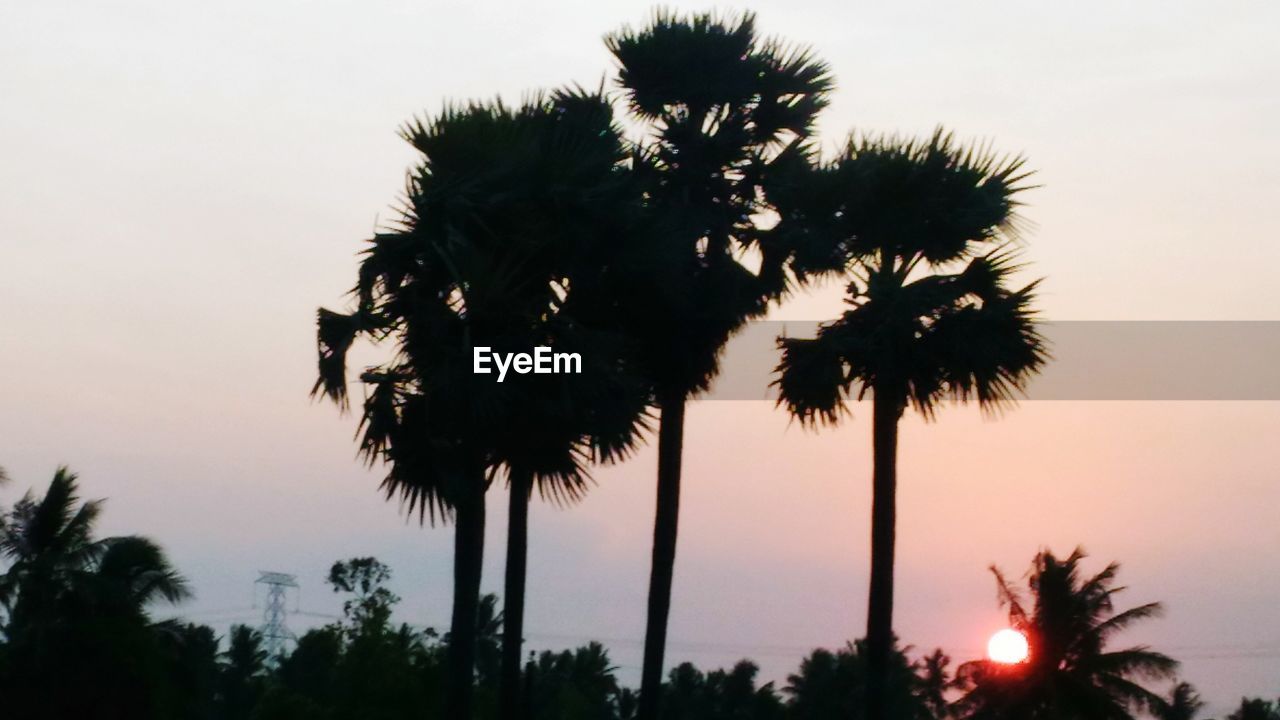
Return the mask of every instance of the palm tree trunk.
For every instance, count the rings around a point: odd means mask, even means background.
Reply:
[[[531,474],[521,469],[510,473],[509,511],[504,594],[502,662],[500,685],[500,719],[505,720],[517,720],[525,715],[521,703],[521,668],[528,540],[528,513],[532,480]]]
[[[655,720],[659,715],[665,648],[677,539],[685,401],[684,393],[668,393],[661,400],[658,459],[657,504],[655,523],[641,687],[637,720]]]
[[[477,631],[477,620],[482,569],[485,523],[485,480],[483,467],[478,467],[467,480],[467,485],[455,508],[454,590],[449,647],[450,671],[448,697],[448,717],[469,720],[472,716],[472,704]]]
[[[887,687],[893,642],[892,616],[893,612],[896,500],[896,461],[898,426],[901,413],[895,394],[882,386],[875,391],[873,402],[873,489],[871,535],[871,565],[866,638],[868,652],[866,706],[867,720],[888,720]]]

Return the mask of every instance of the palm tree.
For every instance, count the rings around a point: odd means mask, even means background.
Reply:
[[[431,121],[413,121],[402,134],[424,157],[411,176],[400,222],[374,237],[361,262],[352,313],[319,312],[320,378],[314,390],[346,405],[345,355],[357,336],[393,342],[394,359],[361,375],[368,388],[361,418],[361,449],[369,462],[387,461],[383,490],[425,520],[455,520],[454,609],[450,632],[450,716],[470,716],[487,486],[504,465],[512,482],[513,532],[509,533],[508,600],[516,658],[514,677],[518,684],[528,495],[535,484],[556,497],[577,497],[585,483],[584,463],[612,457],[632,446],[648,394],[634,390],[596,329],[570,308],[588,305],[604,285],[596,275],[616,229],[624,227],[629,183],[618,169],[624,155],[608,102],[599,94],[565,91],[533,98],[515,110],[497,102],[447,110]],[[501,383],[473,372],[474,348],[528,352],[539,345],[579,351],[584,365],[581,377],[513,374]]]
[[[1239,708],[1228,716],[1226,720],[1280,720],[1280,701],[1274,702],[1258,698],[1242,698]]]
[[[758,317],[785,291],[787,248],[778,243],[781,233],[763,229],[756,218],[769,209],[768,194],[776,164],[804,151],[804,144],[833,84],[827,66],[805,51],[757,36],[753,14],[725,18],[709,14],[682,16],[659,10],[642,30],[625,27],[605,40],[619,67],[619,81],[631,111],[651,131],[636,149],[632,166],[644,189],[648,217],[643,251],[614,280],[616,302],[601,306],[639,342],[640,362],[652,382],[660,417],[657,500],[639,712],[639,720],[653,720],[658,714],[677,534],[685,405],[688,399],[707,389],[717,373],[720,352],[729,338],[751,318]]]
[[[1170,677],[1178,667],[1177,661],[1143,646],[1108,651],[1107,644],[1118,633],[1140,621],[1160,615],[1160,603],[1150,603],[1117,612],[1113,597],[1124,588],[1114,585],[1119,565],[1111,564],[1095,575],[1086,578],[1079,567],[1085,555],[1079,548],[1062,560],[1045,549],[1034,558],[1028,582],[1031,605],[997,568],[992,567],[1002,605],[1007,608],[1010,626],[1027,637],[1031,652],[1026,663],[1009,666],[987,661],[974,661],[961,666],[959,676],[968,693],[956,704],[961,716],[970,720],[1009,719],[1031,720],[1069,718],[1133,720],[1135,711],[1142,710],[1161,715],[1169,710],[1164,698],[1140,685],[1137,680],[1155,680]]]
[[[222,656],[221,685],[220,697],[224,716],[233,720],[241,720],[249,718],[260,697],[270,658],[259,631],[244,625],[236,625],[231,628],[227,649]]]
[[[174,569],[161,549],[148,539],[136,536],[95,538],[95,523],[103,507],[101,501],[80,502],[77,477],[64,467],[58,469],[46,492],[40,498],[29,492],[11,508],[0,524],[0,555],[11,563],[0,577],[0,603],[5,607],[6,671],[0,678],[0,691],[16,717],[145,717],[158,709],[164,677],[162,635],[172,630],[167,623],[153,623],[147,611],[157,602],[177,603],[190,596],[189,585]]]
[[[526,671],[531,679],[528,694],[526,711],[533,720],[601,720],[617,717],[615,707],[622,692],[615,677],[616,668],[612,663],[605,648],[598,643],[592,642],[585,646],[557,653],[545,651],[535,658],[531,656]]]
[[[869,660],[866,640],[857,640],[834,652],[824,649],[816,649],[802,661],[797,673],[788,676],[786,690],[790,698],[789,706],[790,716],[796,720],[825,720],[829,718],[865,718],[865,698],[869,690]],[[947,657],[939,651],[914,664],[906,656],[911,647],[901,648],[894,644],[886,685],[888,715],[896,720],[940,720],[947,715],[934,713],[939,698],[950,686],[946,671]]]
[[[597,311],[611,293],[606,272],[617,263],[639,203],[633,180],[622,163],[625,153],[620,130],[614,123],[611,106],[601,94],[561,93],[554,96],[555,111],[541,118],[547,125],[537,138],[540,150],[533,164],[537,180],[517,190],[531,196],[518,227],[540,233],[535,241],[544,248],[545,275],[530,283],[542,292],[528,308],[528,346],[554,347],[557,352],[572,352],[581,359],[580,373],[522,376],[508,379],[515,403],[505,411],[511,422],[495,440],[494,461],[504,464],[510,492],[504,593],[500,717],[509,720],[522,716],[521,687],[529,501],[535,488],[542,497],[562,506],[578,502],[590,484],[590,464],[621,461],[635,449],[645,424],[650,392],[628,363],[629,349],[624,337]],[[543,195],[555,202],[536,200]]]
[[[954,685],[954,680],[947,669],[952,659],[939,648],[932,653],[922,658],[915,664],[915,672],[918,683],[916,694],[925,711],[923,714],[932,720],[945,720],[950,717],[950,704],[945,696]]]
[[[15,504],[0,527],[0,556],[10,560],[11,566],[0,579],[0,604],[6,608],[10,628],[31,623],[36,613],[51,611],[58,597],[71,586],[72,578],[90,568],[106,549],[107,542],[93,537],[95,523],[101,512],[101,501],[79,502],[77,476],[64,467],[59,467],[44,496],[37,499],[30,491]]]
[[[1022,158],[1003,159],[983,147],[964,147],[940,130],[924,141],[854,135],[837,159],[809,172],[798,190],[774,195],[782,220],[792,219],[788,242],[796,249],[792,269],[800,279],[823,275],[848,275],[848,309],[839,320],[821,326],[815,339],[782,338],[778,381],[780,403],[805,424],[837,424],[847,412],[846,400],[872,393],[873,491],[870,580],[867,625],[869,688],[867,710],[871,720],[885,720],[883,686],[892,646],[897,434],[900,417],[909,406],[930,419],[943,400],[975,401],[988,410],[1010,402],[1047,358],[1032,307],[1036,282],[1014,290],[1007,283],[1018,266],[1009,245],[1018,235],[1017,197],[1026,187]]]
[[[1157,709],[1155,714],[1158,720],[1195,720],[1205,704],[1193,686],[1186,682],[1178,682],[1172,687],[1164,706]]]

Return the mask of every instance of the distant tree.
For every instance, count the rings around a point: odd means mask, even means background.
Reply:
[[[247,720],[251,715],[263,692],[269,657],[260,632],[246,625],[235,625],[230,630],[227,649],[222,654],[220,686],[220,707],[222,716],[228,720]]]
[[[282,716],[287,716],[300,706],[314,709],[332,707],[337,692],[339,667],[344,653],[342,630],[334,625],[310,630],[300,636],[291,653],[282,658],[276,673],[276,682],[279,687],[272,695],[287,695],[297,699],[285,700],[278,697],[272,699],[272,704],[280,707],[276,712]]]
[[[1280,700],[1274,702],[1258,698],[1243,698],[1238,709],[1228,716],[1227,720],[1280,720]]]
[[[980,146],[962,146],[941,129],[927,140],[854,135],[837,159],[814,170],[802,163],[792,165],[808,180],[781,186],[791,191],[774,195],[790,247],[796,248],[791,268],[798,278],[835,275],[849,278],[847,310],[838,320],[822,325],[814,339],[781,338],[782,358],[778,371],[779,402],[805,424],[838,424],[847,414],[847,400],[871,395],[873,447],[871,566],[866,636],[868,653],[868,718],[885,720],[883,688],[892,650],[893,580],[895,553],[898,423],[908,407],[930,419],[943,401],[976,401],[984,408],[993,409],[1012,401],[1045,360],[1045,347],[1034,319],[1035,282],[1016,289],[1009,284],[1018,265],[1010,248],[1020,226],[1016,212],[1028,175],[1021,158],[1003,158]]]
[[[729,670],[716,670],[704,673],[689,663],[683,663],[672,669],[665,687],[661,717],[670,720],[780,720],[786,717],[784,703],[770,682],[757,687],[758,666],[747,660],[742,660]]]
[[[570,651],[555,652],[545,651],[525,671],[528,688],[528,706],[524,709],[531,720],[613,720],[617,717],[620,688],[615,677],[615,670],[604,647],[594,642],[586,646]]]
[[[1156,708],[1155,715],[1158,720],[1195,720],[1204,706],[1204,703],[1192,685],[1186,682],[1178,682],[1171,689],[1164,707]]]
[[[955,680],[950,674],[948,668],[952,659],[940,649],[936,648],[934,652],[922,658],[914,664],[917,681],[917,689],[915,695],[924,707],[926,716],[935,720],[945,720],[951,717],[950,702],[946,694],[955,686]]]
[[[353,594],[352,598],[345,601],[343,605],[344,616],[351,625],[362,634],[379,634],[387,631],[394,606],[400,599],[385,586],[391,578],[391,569],[373,557],[362,557],[333,563],[326,580],[335,592]]]
[[[862,720],[867,717],[865,700],[869,678],[867,649],[865,640],[859,640],[834,652],[819,648],[802,660],[798,672],[789,676],[785,690],[789,698],[788,709],[793,720],[823,720],[827,718],[850,718]],[[940,650],[916,663],[912,663],[904,650],[897,647],[895,642],[887,678],[886,699],[889,717],[895,720],[936,720],[947,716],[936,712],[937,700],[952,684],[946,672],[947,658]]]
[[[334,673],[333,712],[339,718],[358,717],[364,720],[392,720],[425,713],[436,705],[428,692],[439,689],[439,683],[429,682],[437,678],[438,656],[428,648],[423,634],[404,625],[392,627],[391,616],[399,598],[386,587],[392,576],[391,569],[371,556],[334,563],[327,579],[336,592],[347,593],[353,597],[344,602],[344,620],[337,633],[343,640],[341,656]]]
[[[754,16],[681,15],[660,9],[642,29],[625,27],[607,37],[606,44],[619,65],[618,78],[631,112],[648,133],[635,153],[634,170],[642,185],[648,216],[643,250],[614,278],[615,302],[602,304],[599,309],[636,339],[642,366],[653,384],[660,415],[657,506],[639,711],[640,720],[654,720],[659,708],[678,525],[684,415],[687,399],[707,389],[718,372],[719,355],[727,342],[749,319],[760,317],[785,290],[788,249],[776,241],[782,235],[759,220],[771,210],[769,191],[778,159],[800,153],[833,84],[828,67],[806,50],[758,35]]]
[[[172,626],[152,622],[148,611],[156,602],[177,603],[190,596],[190,589],[159,547],[146,538],[135,536],[95,538],[95,523],[101,512],[101,501],[80,502],[76,475],[60,467],[43,496],[26,493],[0,521],[0,555],[9,565],[0,578],[0,606],[4,606],[4,650],[0,665],[0,697],[4,698],[7,718],[156,718],[166,710],[164,636]]]
[[[167,678],[162,693],[167,716],[184,720],[221,720],[218,715],[216,701],[219,677],[218,655],[219,641],[212,628],[202,625],[167,622],[156,627]]]
[[[961,666],[959,675],[966,693],[956,706],[962,717],[977,720],[1055,720],[1062,717],[1133,719],[1136,713],[1144,711],[1159,715],[1169,709],[1166,700],[1137,682],[1171,677],[1179,663],[1144,646],[1109,651],[1107,645],[1115,635],[1136,623],[1156,616],[1162,611],[1159,603],[1150,603],[1117,612],[1113,597],[1124,588],[1114,585],[1119,566],[1113,563],[1094,576],[1083,576],[1080,566],[1085,554],[1078,549],[1062,560],[1047,550],[1038,553],[1033,562],[1028,584],[1031,603],[993,566],[1002,605],[1007,608],[1010,626],[1026,636],[1031,650],[1027,662],[1010,666],[980,659]]]

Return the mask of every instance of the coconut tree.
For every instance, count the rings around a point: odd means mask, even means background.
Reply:
[[[1280,700],[1274,702],[1260,698],[1242,698],[1240,705],[1226,720],[1280,720]]]
[[[974,661],[961,666],[958,677],[968,692],[956,703],[961,716],[971,720],[1006,719],[1031,720],[1069,718],[1132,720],[1139,711],[1163,716],[1170,708],[1164,698],[1140,685],[1139,681],[1172,677],[1178,662],[1143,645],[1113,651],[1106,646],[1118,633],[1141,621],[1160,615],[1161,605],[1152,602],[1121,611],[1115,608],[1114,596],[1125,589],[1114,584],[1119,567],[1112,563],[1095,575],[1085,576],[1080,566],[1085,554],[1080,549],[1061,559],[1045,549],[1034,558],[1028,581],[1028,598],[993,566],[1000,603],[1007,609],[1010,626],[1027,637],[1030,650],[1027,662],[1007,666],[991,661]]]
[[[10,563],[0,578],[0,602],[7,609],[4,626],[6,671],[0,678],[0,692],[15,717],[146,717],[156,710],[164,675],[160,634],[169,631],[165,625],[152,622],[148,610],[158,602],[177,603],[190,595],[189,587],[156,544],[139,536],[95,538],[95,524],[102,507],[101,501],[80,501],[76,474],[60,467],[42,497],[29,492],[10,509],[0,526],[0,555]]]
[[[56,472],[45,494],[39,498],[29,492],[17,502],[0,524],[0,555],[9,561],[10,567],[0,578],[0,605],[6,607],[10,629],[32,623],[39,613],[51,611],[58,599],[106,550],[108,541],[94,538],[95,523],[101,512],[101,501],[80,502],[77,476],[62,466]]]
[[[219,696],[221,713],[226,717],[236,720],[248,720],[262,695],[270,660],[261,632],[245,625],[235,625],[230,630],[227,649],[222,655]]]
[[[809,179],[774,194],[788,244],[796,249],[792,269],[801,280],[838,275],[848,279],[847,310],[835,321],[821,325],[815,339],[782,338],[778,377],[779,401],[802,423],[836,425],[846,417],[848,400],[871,394],[873,441],[871,567],[866,633],[869,679],[866,709],[871,720],[884,720],[884,679],[892,647],[893,576],[895,545],[898,423],[909,407],[930,419],[943,401],[977,401],[984,409],[996,409],[1013,400],[1047,357],[1033,308],[1036,283],[1011,287],[1012,274],[1019,268],[1011,244],[1017,239],[1019,195],[1029,186],[1022,158],[1001,158],[983,146],[962,146],[941,129],[925,140],[855,134],[835,159],[812,170],[799,168]]]
[[[585,487],[587,462],[613,459],[633,445],[648,398],[645,386],[627,380],[619,346],[604,340],[615,333],[583,321],[572,308],[594,304],[588,297],[606,287],[598,277],[627,221],[631,182],[619,164],[625,157],[609,104],[600,94],[569,91],[534,97],[514,110],[496,102],[447,110],[430,121],[413,121],[402,134],[424,157],[410,177],[401,221],[373,238],[362,260],[351,313],[319,312],[320,377],[315,391],[346,404],[345,355],[354,340],[362,336],[395,344],[394,359],[362,373],[367,390],[361,418],[361,450],[370,462],[387,461],[383,489],[423,521],[455,521],[454,610],[449,637],[451,716],[469,717],[474,669],[486,487],[504,468],[511,481],[512,530],[509,534],[507,607],[511,664],[506,690],[518,687],[528,498],[534,486],[553,497],[575,499]],[[510,374],[502,382],[474,372],[474,348],[487,348],[493,353],[528,352],[541,345],[580,355],[581,374]]]
[[[711,14],[684,16],[659,10],[643,29],[623,28],[605,40],[619,67],[618,78],[630,110],[646,131],[635,152],[634,171],[644,188],[647,216],[643,249],[614,280],[616,302],[600,305],[639,342],[641,364],[652,382],[660,417],[657,500],[639,714],[640,720],[652,720],[658,713],[678,524],[685,404],[690,398],[707,389],[717,373],[720,352],[729,338],[751,318],[759,317],[784,290],[787,249],[776,241],[780,235],[757,221],[769,210],[768,189],[777,163],[804,152],[804,144],[833,84],[827,67],[808,51],[758,36],[753,15],[719,17]]]
[[[1196,690],[1189,682],[1178,682],[1171,689],[1163,707],[1157,708],[1155,714],[1158,720],[1195,720],[1199,715],[1205,704]]]
[[[828,718],[864,718],[865,695],[869,691],[868,654],[865,640],[859,640],[835,651],[816,649],[801,661],[798,672],[789,676],[785,690],[790,697],[790,716],[796,720],[824,720]],[[946,657],[939,651],[915,663],[907,657],[910,647],[894,646],[886,683],[890,716],[898,720],[942,720],[947,715],[933,712],[950,685],[946,670]]]

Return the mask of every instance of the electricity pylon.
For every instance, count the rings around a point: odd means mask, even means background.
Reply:
[[[295,640],[293,633],[288,629],[286,622],[288,588],[297,590],[299,586],[294,575],[275,572],[260,571],[260,577],[254,583],[265,585],[266,595],[262,625],[260,629],[269,661],[275,663],[284,655],[286,643]]]

